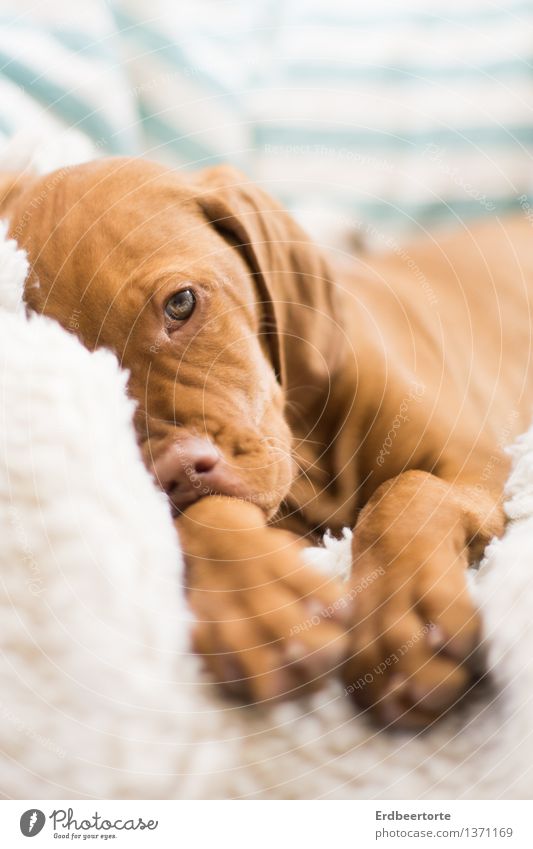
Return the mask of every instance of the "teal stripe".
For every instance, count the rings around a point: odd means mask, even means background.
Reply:
[[[406,210],[413,218],[431,221],[435,219],[455,217],[459,219],[474,219],[478,217],[488,217],[507,214],[520,209],[520,204],[516,196],[512,195],[506,198],[488,198],[486,202],[482,204],[474,199],[451,199],[447,201],[433,201],[419,204],[417,208],[413,207],[412,211]]]
[[[487,61],[478,66],[459,63],[455,65],[446,66],[407,64],[401,66],[385,65],[369,65],[353,66],[329,64],[289,64],[284,70],[284,79],[290,82],[299,81],[337,84],[358,82],[391,83],[389,84],[419,83],[437,80],[464,80],[469,82],[473,80],[509,78],[516,79],[522,78],[529,81],[533,78],[533,54],[527,58],[513,60]]]
[[[112,8],[113,13],[116,23],[120,30],[119,34],[121,38],[130,37],[135,39],[151,53],[157,53],[159,58],[171,65],[175,70],[185,72],[189,71],[196,81],[213,92],[222,94],[236,106],[237,100],[233,92],[221,85],[213,75],[208,74],[197,65],[194,59],[189,56],[186,50],[173,40],[166,38],[163,34],[144,23],[140,22],[120,9]]]
[[[8,120],[6,113],[0,113],[0,131],[4,134],[9,136],[13,133],[15,128],[13,126]]]
[[[524,124],[504,127],[493,126],[465,127],[460,130],[444,127],[439,127],[421,131],[394,133],[392,129],[381,131],[363,128],[339,127],[333,129],[296,126],[259,125],[254,131],[258,147],[267,145],[287,147],[289,153],[298,154],[298,149],[291,151],[291,148],[302,148],[301,154],[323,155],[331,148],[332,154],[340,148],[355,151],[362,149],[394,150],[423,148],[431,144],[442,146],[465,147],[494,147],[533,146],[533,125]]]
[[[454,198],[421,202],[399,202],[396,206],[390,201],[382,200],[376,201],[352,200],[340,195],[320,197],[325,209],[329,209],[335,214],[346,215],[346,225],[352,218],[355,226],[357,222],[370,223],[382,222],[388,224],[396,222],[431,223],[453,219],[453,218],[471,220],[476,218],[507,214],[520,209],[518,197],[514,194],[507,197],[488,198],[484,204],[471,198]],[[301,209],[305,204],[305,197],[298,195],[296,202],[294,195],[288,192],[280,191],[276,192],[276,187],[272,186],[268,189],[289,209]],[[310,193],[309,200],[316,200],[316,193]],[[486,208],[489,203],[494,204],[494,208]]]
[[[181,160],[186,162],[187,166],[202,167],[220,163],[229,159],[226,152],[217,153],[195,137],[199,133],[180,134],[179,128],[166,122],[160,115],[149,112],[141,102],[139,108],[142,120],[142,127],[147,134],[178,155]]]
[[[378,14],[364,14],[355,9],[353,15],[338,15],[332,10],[331,15],[320,10],[315,14],[314,10],[307,8],[305,17],[299,18],[295,15],[291,16],[291,26],[304,27],[310,24],[325,27],[331,26],[345,29],[365,27],[378,29],[383,35],[403,24],[407,25],[438,26],[453,24],[481,25],[488,22],[503,22],[514,19],[519,26],[524,23],[524,17],[533,14],[533,0],[523,0],[508,8],[502,8],[486,6],[475,11],[458,9],[451,12],[442,3],[442,14],[432,10],[413,12],[399,12],[391,7],[381,8]]]
[[[116,57],[112,48],[108,42],[110,38],[108,34],[102,38],[97,40],[88,37],[82,32],[69,29],[55,28],[51,28],[49,32],[60,44],[69,50],[77,54],[86,54],[92,57],[106,60],[112,62],[117,62]]]
[[[35,70],[12,58],[0,51],[0,71],[13,82],[25,90],[49,110],[58,114],[71,126],[85,132],[109,152],[117,154],[126,154],[130,152],[134,143],[131,139],[126,142],[118,141],[114,129],[105,118],[100,115],[97,110],[89,111],[89,106],[74,95],[49,79],[35,75]]]

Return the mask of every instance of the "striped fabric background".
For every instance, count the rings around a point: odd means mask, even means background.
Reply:
[[[91,136],[103,153],[143,152],[181,167],[192,168],[223,161],[233,162],[283,200],[316,235],[327,240],[359,231],[373,243],[455,220],[502,213],[518,206],[518,198],[533,188],[533,0],[376,0],[371,4],[357,0],[227,0],[89,0],[81,5],[51,1],[46,15],[30,25],[25,15],[13,27],[0,26],[0,131],[12,132],[22,96],[46,107],[47,119],[75,125]],[[58,5],[70,10],[58,18],[53,12]]]
[[[91,139],[96,150],[112,154],[125,154],[139,150],[138,123],[136,101],[121,65],[116,29],[109,7],[103,0],[86,0],[82,3],[65,0],[0,0],[0,142],[7,142],[16,132],[22,138],[32,137],[57,143],[68,129],[70,136],[81,133]],[[87,151],[89,146],[81,144],[80,151]]]

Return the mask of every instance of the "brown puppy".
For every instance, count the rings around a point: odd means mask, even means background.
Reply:
[[[531,232],[526,220],[482,225],[436,242],[428,240],[409,250],[332,267],[278,204],[231,169],[219,168],[189,178],[140,160],[104,160],[39,179],[5,177],[1,213],[10,219],[10,232],[28,252],[33,272],[25,293],[29,307],[57,318],[89,347],[111,347],[130,371],[130,392],[137,400],[136,426],[145,461],[170,497],[187,555],[191,603],[199,619],[195,643],[219,679],[241,694],[259,700],[299,693],[341,665],[348,691],[386,722],[423,724],[453,704],[470,683],[469,662],[479,638],[479,622],[465,587],[465,567],[480,555],[490,537],[503,531],[502,490],[508,465],[502,446],[528,424],[532,398],[529,294],[533,285]],[[301,567],[298,542],[286,529],[305,536],[355,523],[353,585],[348,591]]]

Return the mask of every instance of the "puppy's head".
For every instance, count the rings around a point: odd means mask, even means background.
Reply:
[[[322,393],[335,355],[336,315],[328,272],[321,255],[279,205],[232,169],[216,168],[188,178],[145,160],[111,159],[67,169],[39,178],[11,182],[5,210],[9,218],[11,235],[27,250],[31,265],[25,300],[31,309],[54,317],[91,349],[103,346],[112,349],[130,373],[129,392],[137,401],[135,423],[144,459],[178,511],[204,495],[218,493],[251,500],[272,517],[287,493],[293,477],[290,430],[285,413],[288,398],[296,410]]]

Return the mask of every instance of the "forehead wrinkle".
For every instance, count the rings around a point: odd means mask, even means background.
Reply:
[[[184,238],[183,234],[174,232],[162,242],[160,238],[156,243],[150,238],[150,246],[143,240],[140,244],[138,236],[131,232],[115,247],[125,254],[123,267],[129,265],[131,269],[129,280],[138,280],[149,285],[156,284],[160,280],[168,280],[174,275],[208,281],[222,274],[229,276],[236,268],[239,259],[233,255],[233,250],[224,244],[218,245],[216,233],[207,232],[203,234],[203,245],[199,247],[197,239],[194,243],[188,238]]]
[[[250,292],[248,297],[244,298],[242,290],[230,284],[224,290],[226,297],[229,302],[225,308],[225,312],[234,314],[238,311],[243,311],[246,317],[248,323],[254,331],[257,328],[259,321],[257,313],[257,303],[253,296],[253,287],[250,287]]]
[[[60,180],[47,195],[41,207],[41,232],[43,239],[37,252],[33,251],[33,263],[38,262],[42,252],[48,246],[51,239],[57,240],[65,226],[68,230],[67,257],[71,254],[80,238],[99,225],[104,217],[109,218],[109,214],[126,202],[130,231],[133,215],[140,210],[140,224],[146,221],[146,198],[155,201],[151,207],[160,211],[162,198],[169,197],[169,207],[182,211],[197,210],[193,191],[172,169],[142,160],[127,158],[115,158],[111,160],[96,161],[66,169]],[[21,200],[22,208],[28,200],[23,196]],[[49,179],[47,174],[37,186]],[[78,230],[78,239],[74,238],[74,232]],[[44,217],[49,219],[48,227],[44,221]],[[83,234],[79,234],[79,228],[83,226]],[[87,228],[88,219],[92,224]]]
[[[90,215],[66,216],[62,226],[54,229],[53,237],[56,242],[63,237],[67,241],[66,261],[70,255],[75,262],[81,252],[85,265],[89,259],[92,273],[90,277],[95,277],[106,263],[119,263],[122,268],[137,269],[141,266],[157,260],[157,254],[162,251],[171,252],[174,262],[177,255],[185,257],[190,254],[192,238],[201,222],[198,214],[195,219],[191,214],[190,225],[184,229],[183,204],[172,203],[173,216],[169,215],[166,209],[162,209],[158,191],[150,208],[155,210],[151,216],[146,213],[147,200],[145,196],[137,203],[130,201],[126,215],[120,208],[120,201],[116,201],[111,207],[107,206],[95,215],[95,205],[91,203]],[[77,207],[85,205],[80,200]],[[193,204],[188,204],[192,213]]]

